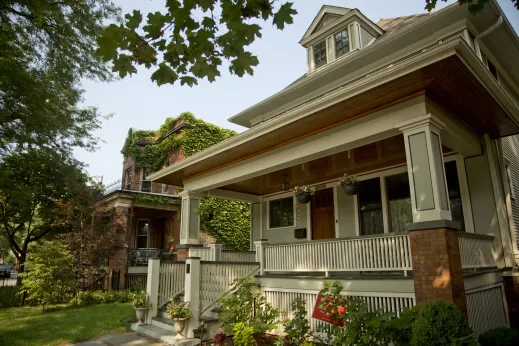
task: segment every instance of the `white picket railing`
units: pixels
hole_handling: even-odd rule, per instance
[[[201,262],[200,277],[200,292],[199,296],[200,300],[200,310],[202,315],[204,313],[210,308],[223,296],[230,290],[231,286],[236,279],[255,275],[259,269],[259,265],[252,263],[237,263],[207,262]]]
[[[240,251],[226,250],[222,250],[221,255],[221,261],[228,262],[256,262],[256,253],[253,251]]]
[[[212,260],[211,255],[211,248],[205,247],[194,247],[189,249],[189,257],[198,257],[203,261],[208,261]]]
[[[172,298],[184,290],[185,276],[185,262],[170,262],[168,263],[160,263],[159,283],[158,292],[158,307],[162,306],[166,303]]]
[[[488,268],[497,266],[494,255],[494,249],[493,245],[494,237],[486,235],[479,235],[470,233],[460,232],[458,237],[459,241],[461,260],[463,269]]]
[[[405,272],[412,270],[409,236],[405,234],[388,234],[381,236],[376,236],[349,238],[299,243],[267,245],[264,246],[264,271],[277,272],[318,272],[341,271],[392,271],[401,270]]]

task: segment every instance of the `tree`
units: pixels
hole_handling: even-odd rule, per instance
[[[43,241],[38,244],[34,244],[32,251],[27,261],[29,271],[21,274],[23,279],[22,284],[22,291],[27,294],[27,299],[42,305],[42,310],[45,312],[49,304],[67,302],[72,296],[75,290],[75,280],[76,270],[71,252],[64,244],[57,242]]]
[[[220,68],[224,61],[229,62],[229,72],[242,77],[245,73],[253,75],[253,68],[259,64],[258,58],[246,48],[261,36],[261,26],[257,23],[272,20],[273,25],[282,31],[286,24],[291,24],[296,11],[292,2],[284,2],[279,7],[275,6],[280,0],[167,0],[165,12],[148,13],[145,25],[143,25],[143,14],[135,9],[132,14],[126,14],[124,23],[110,25],[98,40],[99,46],[98,53],[104,60],[113,62],[113,71],[119,73],[120,78],[137,72],[136,66],[143,66],[156,69],[151,77],[158,85],[173,84],[179,80],[181,85],[195,85],[199,79],[206,79],[212,82],[220,75]]]
[[[79,106],[83,93],[80,82],[82,78],[106,80],[112,75],[107,67],[95,54],[96,38],[103,32],[103,21],[117,19],[119,11],[110,0],[43,0],[35,1],[13,0],[1,0],[0,8],[0,159],[16,149],[32,147],[49,148],[69,154],[74,146],[92,149],[96,146],[96,139],[90,132],[100,127],[98,109]]]
[[[50,234],[57,234],[70,231],[71,227],[70,217],[71,211],[65,206],[75,200],[91,193],[90,188],[86,184],[88,179],[81,169],[81,165],[76,161],[53,152],[40,150],[30,150],[6,156],[0,163],[0,233],[8,242],[20,265],[25,262],[30,244],[37,241]]]
[[[482,11],[484,7],[489,0],[460,0],[456,1],[461,5],[463,5],[467,4],[469,12],[472,14],[476,14]],[[426,8],[429,12],[435,9],[437,5],[438,1],[439,0],[426,0]],[[519,10],[519,0],[511,0],[515,7]],[[442,0],[440,1],[446,2],[449,0]]]

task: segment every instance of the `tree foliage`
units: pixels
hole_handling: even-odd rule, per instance
[[[468,9],[471,14],[476,14],[482,11],[489,0],[458,0],[457,2],[461,5],[467,5]],[[431,11],[435,9],[439,0],[426,0],[426,10]],[[511,0],[515,7],[519,10],[519,0]],[[446,2],[449,0],[440,0]]]
[[[55,303],[60,303],[66,301],[67,297],[71,297],[75,290],[76,268],[74,264],[74,259],[72,254],[66,246],[59,242],[43,241],[38,244],[33,246],[31,253],[27,260],[27,264],[30,270],[21,274],[23,279],[22,284],[22,291],[27,294],[27,299],[42,305],[43,311],[46,311],[47,305]]]
[[[96,192],[95,188],[87,186],[87,178],[78,162],[50,151],[30,150],[9,155],[0,162],[0,233],[8,242],[19,263],[23,264],[26,258],[29,244],[35,242],[52,233],[61,233],[68,232],[91,215],[84,214],[77,215],[80,206],[86,206],[91,203]]]
[[[240,76],[253,74],[253,67],[258,66],[259,60],[247,47],[261,36],[261,27],[258,23],[271,21],[274,26],[281,30],[288,24],[293,23],[293,16],[297,13],[292,2],[284,2],[280,4],[279,0],[167,0],[166,10],[162,12],[148,13],[144,23],[142,13],[137,10],[125,15],[125,21],[121,24],[113,24],[108,27],[98,41],[100,47],[98,53],[104,60],[113,62],[113,71],[123,77],[137,72],[137,66],[155,69],[151,77],[158,85],[173,84],[178,81],[183,85],[194,86],[199,79],[206,79],[212,82],[221,74],[221,67],[224,62],[228,63],[230,73]]]
[[[49,148],[69,154],[74,146],[93,149],[97,141],[91,132],[99,127],[99,114],[95,108],[78,106],[82,102],[81,78],[89,78],[103,80],[109,79],[111,74],[106,65],[95,55],[96,39],[103,31],[103,21],[116,19],[119,12],[111,0],[41,0],[37,1],[3,0],[0,6],[0,157],[8,154],[11,150],[30,147]]]

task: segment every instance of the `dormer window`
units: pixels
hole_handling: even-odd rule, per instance
[[[337,58],[349,52],[350,52],[350,43],[348,31],[348,28],[345,28],[345,29],[336,34],[335,35],[335,52],[336,58]]]
[[[325,65],[327,63],[326,50],[326,41],[322,41],[313,46],[314,57],[315,67],[318,68]]]

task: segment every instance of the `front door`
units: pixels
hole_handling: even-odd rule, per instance
[[[334,204],[333,188],[324,189],[316,191],[311,201],[312,217],[312,237],[314,240],[323,239],[335,238],[335,227]]]

